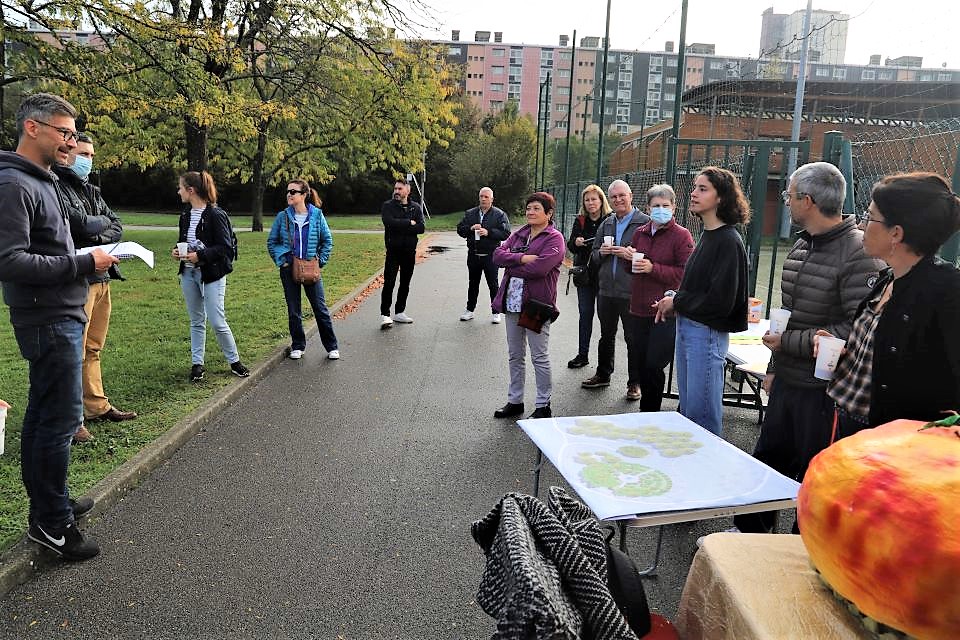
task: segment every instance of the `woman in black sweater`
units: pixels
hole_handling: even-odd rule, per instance
[[[748,280],[746,252],[736,225],[748,223],[750,216],[749,205],[734,174],[718,167],[705,167],[696,178],[690,198],[689,211],[702,220],[704,229],[697,246],[687,263],[681,285],[677,292],[667,291],[658,303],[656,320],[660,321],[675,314],[677,318],[677,333],[675,359],[681,414],[717,435],[722,433],[722,404],[725,359],[729,343],[729,333],[747,329]]]

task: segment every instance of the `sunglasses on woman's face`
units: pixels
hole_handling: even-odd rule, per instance
[[[287,192],[286,192],[288,196],[297,195],[302,195],[306,193],[305,191],[297,190],[287,190]]]

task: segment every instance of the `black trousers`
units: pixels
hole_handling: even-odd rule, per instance
[[[807,388],[791,385],[776,377],[772,386],[761,432],[754,451],[754,457],[786,476],[801,482],[813,457],[829,445],[833,423],[834,402],[826,393],[825,388]],[[735,516],[734,523],[742,532],[763,533],[772,531],[775,521],[776,511]]]
[[[405,309],[416,258],[416,249],[403,249],[387,248],[384,270],[384,283],[381,298],[381,315],[389,316],[392,302],[393,290],[397,281],[397,275],[399,271],[399,285],[395,307],[395,313],[402,313]]]
[[[640,385],[641,395],[639,410],[643,412],[651,412],[660,411],[662,404],[666,380],[665,368],[673,358],[676,334],[676,319],[672,318],[660,323],[654,323],[654,317],[643,317],[635,316],[633,322],[636,357],[632,360],[637,371],[631,371],[629,377]]]
[[[489,292],[491,304],[498,291],[499,286],[498,279],[498,267],[492,263],[492,255],[483,255],[479,256],[471,252],[467,256],[468,280],[468,292],[466,309],[474,312],[478,299],[481,276],[485,277],[486,282]]]
[[[636,333],[634,329],[634,322],[637,318],[630,313],[630,300],[626,298],[618,298],[599,295],[597,302],[597,313],[600,323],[601,332],[598,344],[598,360],[597,375],[602,378],[609,379],[614,371],[615,357],[615,346],[618,324],[622,324],[627,348],[628,370],[628,384],[636,384],[640,381],[632,376],[640,370],[635,343]]]

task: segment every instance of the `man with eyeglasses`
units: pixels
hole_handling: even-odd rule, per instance
[[[120,242],[122,231],[121,221],[104,201],[99,187],[89,181],[95,153],[92,137],[85,133],[79,133],[75,147],[71,149],[67,165],[54,165],[53,170],[60,179],[61,191],[69,219],[72,237],[77,248]],[[122,279],[117,269],[113,268],[105,273],[95,273],[88,276],[89,291],[84,310],[88,319],[83,338],[84,350],[82,374],[83,390],[84,420],[74,435],[74,442],[83,443],[94,439],[87,427],[86,423],[104,420],[116,422],[137,418],[137,412],[124,411],[113,406],[105,394],[101,373],[100,354],[106,340],[112,307],[110,279]]]
[[[71,500],[66,482],[71,440],[83,417],[81,373],[88,275],[104,272],[118,260],[99,249],[78,257],[66,217],[60,208],[59,179],[50,171],[53,165],[67,163],[77,137],[75,127],[76,109],[61,97],[41,92],[26,98],[17,109],[16,124],[19,139],[16,152],[0,152],[0,276],[3,293],[20,351],[29,366],[29,394],[21,431],[21,456],[22,478],[30,502],[28,538],[68,560],[85,560],[98,554],[99,545],[78,531],[74,519],[93,508],[92,499]]]
[[[643,368],[633,360],[638,357],[638,350],[635,345],[635,317],[629,312],[633,278],[631,261],[632,253],[628,247],[636,230],[651,220],[649,216],[633,206],[631,188],[627,182],[617,179],[608,186],[608,197],[614,213],[601,222],[595,235],[591,260],[598,265],[599,284],[598,289],[597,310],[601,331],[598,343],[598,363],[595,375],[582,382],[582,388],[595,389],[609,386],[615,363],[615,345],[618,325],[622,324],[627,351],[628,373],[626,399],[633,401],[641,398],[640,381],[629,378],[629,372],[638,372]],[[604,242],[607,237],[613,242]]]
[[[826,395],[827,382],[814,377],[813,337],[818,329],[825,329],[835,336],[845,339],[851,331],[853,318],[859,304],[870,291],[884,263],[865,255],[862,236],[852,215],[843,216],[841,212],[846,193],[846,182],[841,172],[831,163],[815,162],[801,166],[793,173],[782,196],[789,208],[792,221],[802,229],[783,265],[781,287],[783,308],[791,310],[788,326],[780,335],[766,334],[762,341],[772,352],[764,385],[769,395],[768,407],[753,456],[790,478],[801,482],[811,459],[830,444],[835,403]],[[754,533],[770,532],[775,524],[775,511],[734,517],[734,523],[740,531]]]

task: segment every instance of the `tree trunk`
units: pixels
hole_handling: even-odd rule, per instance
[[[265,151],[267,140],[267,130],[269,126],[269,121],[258,129],[257,151],[253,159],[252,177],[251,181],[252,195],[251,203],[252,215],[252,227],[254,231],[263,231],[263,199],[265,187],[265,182],[263,170]]]
[[[200,125],[196,121],[189,117],[184,117],[184,123],[185,137],[187,152],[187,167],[188,171],[207,171],[207,157],[208,127],[205,125]]]

